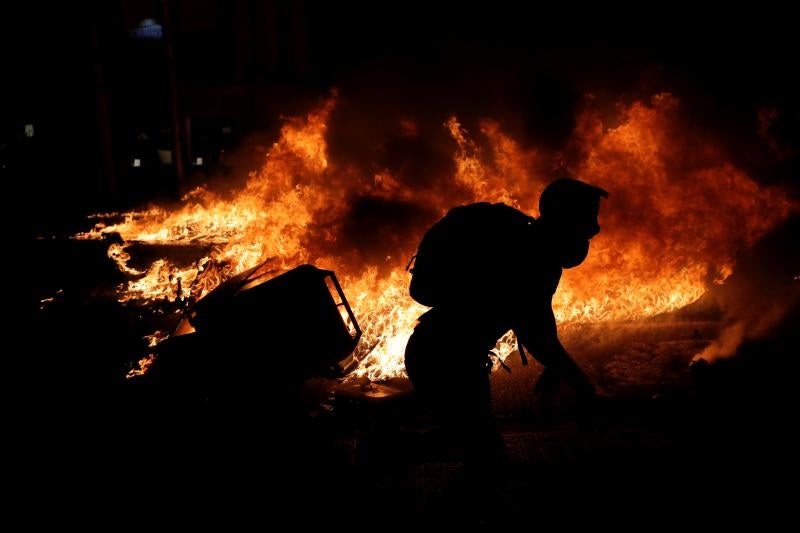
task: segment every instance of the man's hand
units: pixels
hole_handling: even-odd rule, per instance
[[[554,367],[547,366],[540,375],[535,384],[533,390],[533,395],[540,395],[544,398],[550,399],[557,393],[560,388],[561,375]]]
[[[559,391],[562,377],[575,390],[577,401],[586,402],[590,402],[596,399],[597,394],[593,386],[583,372],[577,366],[567,369],[570,371],[564,376],[561,370],[553,366],[547,366],[537,380],[532,391],[534,395],[540,395],[545,398],[551,398]]]

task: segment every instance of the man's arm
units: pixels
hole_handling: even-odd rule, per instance
[[[580,399],[590,399],[596,396],[595,390],[585,374],[565,349],[558,338],[555,318],[549,302],[536,309],[531,309],[524,314],[519,323],[514,325],[513,330],[519,340],[537,360],[545,366],[545,370],[536,385],[535,392],[552,393],[557,389],[560,379],[564,379],[574,389]]]

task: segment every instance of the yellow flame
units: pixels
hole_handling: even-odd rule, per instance
[[[129,379],[146,374],[149,369],[155,361],[155,354],[151,353],[146,356],[142,358],[138,361],[136,366],[130,370],[126,375],[126,379]]]

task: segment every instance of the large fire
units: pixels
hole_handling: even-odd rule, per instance
[[[403,349],[417,317],[426,309],[408,297],[406,265],[426,227],[453,206],[472,201],[504,202],[535,215],[539,193],[555,174],[543,171],[543,155],[523,148],[493,120],[479,123],[480,136],[474,137],[452,116],[444,125],[453,140],[453,173],[441,177],[436,189],[409,187],[388,169],[362,176],[330,159],[325,132],[337,99],[331,98],[304,117],[287,120],[259,170],[252,172],[244,188],[224,196],[201,187],[186,195],[180,208],[169,210],[157,207],[115,215],[122,221],[110,225],[111,215],[102,215],[93,229],[77,238],[102,238],[104,234],[118,233],[125,243],[112,245],[108,254],[132,280],[119,289],[119,301],[188,298],[198,300],[228,277],[268,260],[280,271],[308,262],[336,272],[365,334],[357,352],[361,362],[355,373],[376,380],[403,374]],[[561,168],[612,193],[601,209],[602,232],[593,240],[589,259],[578,268],[566,271],[553,305],[561,325],[579,322],[634,319],[677,309],[698,299],[712,282],[721,283],[732,271],[735,253],[786,218],[794,206],[778,191],[761,188],[746,173],[727,162],[712,140],[699,138],[684,129],[678,114],[678,99],[668,94],[658,94],[648,102],[635,102],[622,109],[616,127],[606,128],[597,112],[583,111],[561,163]],[[377,258],[341,244],[345,221],[365,200],[382,205],[414,206],[422,215],[401,233],[378,227],[390,252]],[[179,268],[166,259],[155,260],[144,273],[129,267],[126,247],[133,243],[210,245],[213,251],[188,268]],[[515,348],[510,332],[497,345],[502,358]],[[513,252],[498,250],[497,261],[513,261]],[[406,120],[399,126],[413,136],[415,125]]]

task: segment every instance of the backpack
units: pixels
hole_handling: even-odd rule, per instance
[[[407,268],[412,274],[409,291],[412,298],[423,305],[431,307],[468,301],[483,290],[490,290],[492,282],[502,279],[501,254],[505,251],[516,250],[520,245],[519,238],[534,219],[518,210],[502,203],[479,202],[453,208],[446,215],[427,230]]]

